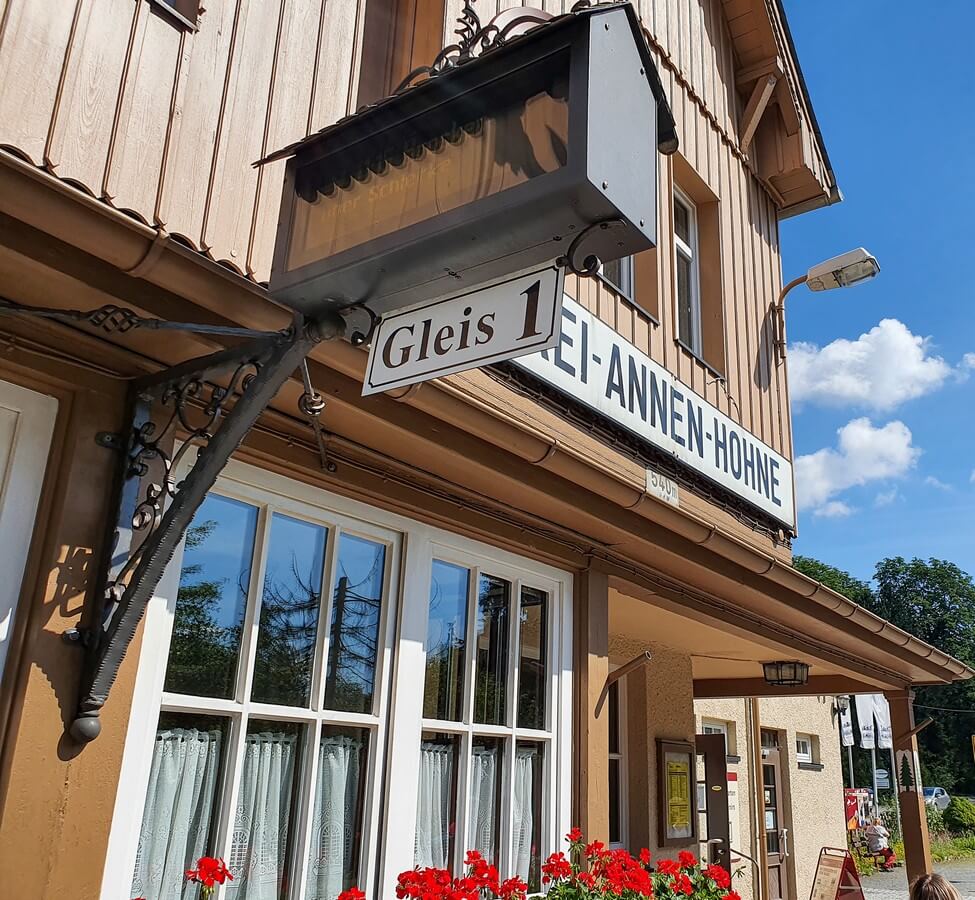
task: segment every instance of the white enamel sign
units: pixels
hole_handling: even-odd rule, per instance
[[[558,339],[565,270],[552,264],[384,317],[373,336],[362,394],[369,395],[554,347]]]
[[[792,468],[788,460],[676,379],[676,377],[570,298],[563,299],[561,334],[553,349],[521,358],[516,363],[569,396],[591,408],[647,442],[666,451],[691,468],[791,528],[795,525],[795,511]]]

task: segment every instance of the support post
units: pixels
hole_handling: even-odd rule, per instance
[[[608,715],[596,716],[596,709],[602,689],[609,674],[608,645],[608,617],[609,583],[607,574],[589,569],[576,577],[575,647],[574,662],[577,675],[575,703],[576,729],[576,744],[575,789],[573,797],[574,823],[580,827],[587,840],[609,841],[609,738]]]
[[[898,801],[900,808],[907,872],[909,882],[924,874],[932,872],[932,860],[918,756],[913,707],[913,692],[908,690],[885,693],[890,707],[894,747],[893,751],[894,765],[898,775]]]

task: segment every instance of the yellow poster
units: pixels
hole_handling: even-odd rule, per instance
[[[668,753],[666,758],[667,804],[667,824],[668,838],[691,836],[691,779],[689,758],[686,754]]]

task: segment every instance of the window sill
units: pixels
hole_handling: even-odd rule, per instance
[[[597,272],[594,277],[607,287],[628,305],[637,310],[640,314],[648,319],[654,326],[659,327],[660,323],[659,319],[653,314],[646,309],[630,295],[613,282],[605,277],[601,272]]]
[[[824,764],[811,762],[798,762],[798,770],[821,772],[825,768]]]
[[[675,338],[674,343],[695,360],[701,364],[722,383],[726,381],[725,376],[710,364],[688,345],[679,338]]]
[[[198,31],[198,22],[192,21],[164,0],[149,0],[150,5],[164,16],[170,18],[176,25],[192,32]]]

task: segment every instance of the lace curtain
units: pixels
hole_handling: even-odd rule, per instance
[[[360,740],[344,736],[323,736],[319,749],[319,766],[313,815],[311,853],[306,896],[307,900],[334,900],[341,891],[352,886],[357,874],[353,869],[357,839],[360,773],[364,748]]]
[[[451,869],[450,850],[451,787],[453,775],[453,748],[448,744],[423,743],[421,747],[415,854],[416,865]],[[513,873],[527,881],[537,849],[533,845],[535,838],[535,787],[539,774],[538,769],[539,757],[537,749],[518,747],[515,756],[512,817],[513,843]],[[501,770],[498,748],[476,748],[472,756],[469,846],[463,849],[477,849],[490,858],[494,853],[498,820],[497,805],[497,780]]]
[[[184,872],[195,865],[197,859],[206,853],[212,813],[212,803],[220,764],[222,736],[220,731],[199,731],[195,729],[172,729],[159,732],[156,739],[131,891],[131,896],[162,900],[195,899],[197,888],[185,885]]]
[[[536,848],[532,847],[535,835],[534,818],[534,785],[538,774],[536,770],[539,759],[537,749],[519,747],[516,752],[514,775],[513,821],[513,873],[526,882],[530,881],[530,871]]]
[[[451,745],[423,742],[421,746],[415,848],[415,862],[418,867],[452,868],[452,863],[449,859],[450,845],[450,825],[452,817],[451,800],[451,787],[453,775],[453,749]]]
[[[229,900],[277,900],[287,860],[293,782],[297,750],[296,735],[265,732],[248,734],[245,743],[244,761],[233,824],[233,837],[228,865],[235,878],[226,884],[224,896]]]
[[[475,849],[491,862],[495,862],[497,818],[497,780],[500,769],[498,762],[498,747],[474,747],[472,762],[470,808],[470,825],[467,849]]]

